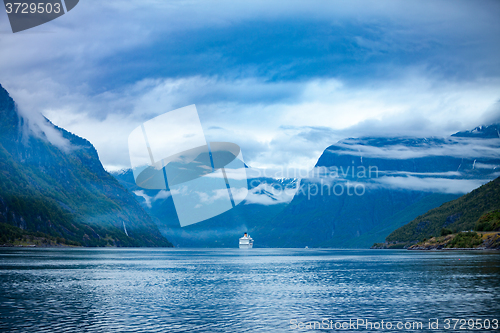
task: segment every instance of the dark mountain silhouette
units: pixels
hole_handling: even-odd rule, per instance
[[[2,243],[10,243],[15,235],[35,235],[47,237],[58,238],[65,243],[89,246],[172,246],[160,233],[156,225],[131,194],[103,169],[96,150],[88,141],[55,126],[46,119],[31,120],[19,114],[16,105],[5,89],[0,86],[0,222],[2,226]]]
[[[482,231],[491,231],[500,229],[500,224],[498,220],[500,207],[500,177],[457,199],[446,203],[425,213],[388,235],[386,241],[390,243],[394,242],[401,243],[412,243],[433,237],[440,236],[443,230],[449,230],[449,233],[454,232],[473,230]]]

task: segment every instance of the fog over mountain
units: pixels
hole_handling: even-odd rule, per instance
[[[180,228],[170,192],[141,189],[137,186],[130,171],[117,172],[113,174],[127,190],[121,187],[103,168],[93,147],[87,141],[53,125],[41,115],[31,114],[27,116],[18,110],[6,91],[2,89],[2,137],[4,178],[1,197],[3,222],[26,230],[41,231],[88,245],[106,243],[114,245],[164,245],[169,243],[162,237],[170,238],[177,246],[199,246],[232,247],[239,235],[248,230],[257,239],[256,246],[267,247],[327,246],[332,247],[367,247],[375,242],[379,242],[392,231],[427,211],[474,189],[500,175],[500,125],[483,126],[457,133],[449,137],[368,137],[343,139],[324,150],[313,169],[306,174],[253,168],[246,169],[250,191],[243,203],[228,212],[192,226]],[[31,209],[26,208],[26,202],[34,202]],[[84,231],[87,227],[100,229],[92,231]]]
[[[73,245],[98,246],[171,246],[168,240],[161,235],[152,220],[129,192],[104,170],[95,149],[88,141],[52,124],[40,114],[37,119],[27,118],[19,112],[15,103],[4,88],[0,85],[0,222],[3,236],[5,231],[33,236],[58,238],[68,241]]]
[[[232,210],[208,220],[186,228],[180,228],[173,203],[168,191],[143,190],[136,186],[131,171],[112,173],[122,184],[134,193],[145,209],[158,219],[160,230],[169,235],[178,246],[232,246],[242,232],[249,231],[256,240],[256,247],[370,247],[374,242],[382,241],[389,233],[427,211],[473,190],[500,175],[500,125],[496,124],[457,133],[449,137],[418,138],[414,137],[371,137],[346,139],[328,147],[319,158],[314,168],[308,173],[301,175],[293,170],[260,170],[251,168],[247,170],[250,191],[244,202]]]
[[[387,234],[429,210],[472,190],[500,175],[500,137],[491,138],[491,134],[500,129],[498,124],[476,129],[477,134],[472,137],[460,133],[448,138],[367,138],[343,140],[327,148],[318,161],[315,167],[318,171],[315,177],[303,180],[304,191],[299,191],[289,205],[278,215],[258,231],[265,241],[282,246],[368,247],[376,241],[383,241]],[[332,191],[322,190],[324,185],[329,185]],[[372,172],[358,172],[372,169]]]
[[[500,123],[500,5],[497,0],[471,1],[306,1],[150,1],[86,0],[65,16],[24,32],[12,34],[6,13],[0,10],[0,81],[17,103],[17,110],[33,137],[44,138],[61,153],[76,154],[70,139],[52,124],[89,141],[107,172],[131,169],[127,137],[139,125],[169,111],[195,103],[206,141],[237,143],[250,170],[267,170],[269,174],[248,176],[263,181],[254,184],[244,203],[227,214],[237,214],[242,222],[226,228],[230,215],[190,228],[200,233],[190,243],[209,244],[210,229],[225,231],[227,245],[243,228],[255,234],[262,246],[318,246],[366,246],[383,237],[379,236],[446,200],[468,192],[495,177],[498,167],[497,128],[487,126]],[[175,231],[177,222],[168,192],[150,192],[133,186],[129,179],[117,176],[158,224],[164,235]],[[312,195],[323,183],[342,195]],[[297,185],[296,192],[284,194],[272,189],[287,184]],[[178,229],[177,242],[188,245],[188,229]],[[359,168],[377,168],[376,177],[363,175]],[[171,145],[184,143],[181,136],[168,138]],[[363,196],[349,195],[351,190],[364,191]]]

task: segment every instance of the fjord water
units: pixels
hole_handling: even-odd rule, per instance
[[[293,332],[290,321],[320,321],[324,319],[339,321],[361,318],[373,321],[420,321],[427,325],[429,318],[439,318],[441,327],[445,318],[488,319],[498,318],[500,313],[500,254],[496,252],[456,251],[442,252],[417,252],[398,250],[256,249],[250,250],[227,249],[0,249],[0,330],[13,332]]]

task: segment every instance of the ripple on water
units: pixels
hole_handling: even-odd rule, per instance
[[[430,318],[441,317],[488,318],[500,313],[500,258],[498,254],[454,253],[418,253],[406,251],[362,251],[259,249],[243,252],[236,250],[211,250],[77,249],[45,250],[37,249],[17,250],[1,249],[0,254],[0,330],[16,332],[168,332],[289,332],[289,319],[307,320],[365,318],[372,320],[420,320],[426,322]]]

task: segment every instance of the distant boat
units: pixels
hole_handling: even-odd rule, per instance
[[[252,248],[253,246],[253,240],[245,231],[243,238],[242,236],[239,240],[239,248],[241,249],[245,249]]]

